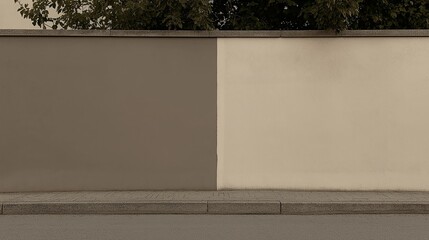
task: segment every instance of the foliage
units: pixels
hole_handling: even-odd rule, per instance
[[[261,0],[257,1],[253,0],[221,0],[214,2],[214,7],[215,19],[220,29],[335,29],[337,30],[346,29],[349,24],[349,19],[357,15],[359,7],[359,0]]]
[[[349,27],[355,29],[425,29],[429,28],[429,0],[376,0],[378,1],[370,0],[366,0],[360,5],[359,14],[359,18]]]
[[[311,17],[318,29],[330,29],[338,31],[345,29],[349,26],[351,21],[358,15],[359,11],[359,4],[360,0],[315,0],[315,3],[310,5],[302,11],[306,15],[309,20]]]
[[[302,27],[306,20],[299,16],[301,9],[299,5],[295,1],[289,0],[261,0],[257,1],[247,0],[215,0],[213,6],[214,19],[219,29],[232,30],[245,29],[249,30],[252,29],[256,30],[267,29],[285,29],[294,28],[298,29]]]
[[[207,0],[32,0],[32,6],[22,3],[18,0],[13,0],[20,5],[18,10],[23,17],[31,19],[33,24],[43,28],[86,29],[123,29],[125,30],[136,29],[212,29],[212,22],[210,18],[211,6]],[[55,12],[55,14],[50,14],[50,12]]]
[[[178,29],[208,30],[212,29],[233,30],[268,30],[291,29],[295,30],[306,29],[330,29],[338,31],[346,29],[378,29],[429,28],[429,0],[32,0],[32,4],[24,4],[17,0],[13,0],[19,4],[19,11],[23,17],[31,20],[33,24],[43,28],[84,29],[169,29],[173,30]]]

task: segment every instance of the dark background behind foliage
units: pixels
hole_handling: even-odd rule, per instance
[[[32,0],[34,4],[23,4],[18,0],[14,0],[18,5],[18,10],[24,18],[30,19],[33,24],[43,28],[86,29],[117,29],[180,30],[210,30],[214,29],[227,30],[284,30],[329,29],[339,31],[346,29],[418,29],[429,28],[429,0],[268,0],[126,0]]]

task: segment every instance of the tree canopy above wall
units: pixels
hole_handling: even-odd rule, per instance
[[[133,29],[162,30],[168,29],[173,30],[209,30],[213,29],[228,30],[284,30],[329,29],[339,31],[346,29],[416,29],[429,28],[429,0],[32,0],[32,4],[23,3],[19,0],[14,0],[19,6],[18,10],[23,17],[31,20],[33,24],[43,28],[84,29],[116,29],[129,30]]]

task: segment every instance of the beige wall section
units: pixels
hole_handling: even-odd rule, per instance
[[[27,19],[23,19],[17,10],[19,6],[19,5],[14,3],[14,0],[0,0],[0,29],[39,29],[39,27],[33,26],[31,23],[31,21]],[[26,3],[31,3],[31,0],[21,0],[21,2]]]
[[[106,190],[149,189],[216,189],[216,39],[140,38],[94,38],[76,37],[72,38],[54,37],[0,37],[0,191]]]
[[[429,38],[331,38],[257,39],[218,39],[218,189],[256,188],[375,190],[379,189],[402,190],[429,190]]]

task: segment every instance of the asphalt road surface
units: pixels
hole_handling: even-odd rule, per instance
[[[342,215],[320,216],[285,216],[277,215],[273,216],[237,215],[233,216],[217,215],[42,215],[10,216],[2,215],[0,219],[0,240],[7,240],[90,240],[138,240],[146,239],[165,240],[171,239],[178,240],[203,240],[207,239],[226,240],[230,239],[237,240],[263,240],[267,239],[296,240],[367,240],[371,239],[378,240],[429,240],[429,215]]]

